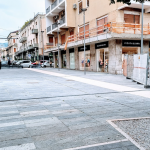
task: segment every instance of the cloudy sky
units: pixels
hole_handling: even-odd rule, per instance
[[[26,21],[34,17],[34,14],[38,14],[36,13],[41,12],[45,13],[45,0],[0,0],[0,37],[7,37],[8,34],[12,31],[18,30],[24,23]],[[7,42],[6,40],[0,40],[0,43]]]

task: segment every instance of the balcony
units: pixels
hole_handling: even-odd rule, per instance
[[[50,5],[46,10],[46,14],[48,14],[50,11]]]
[[[26,51],[31,50],[35,50],[33,49],[38,48],[38,43],[34,43],[34,44],[29,45],[27,49],[26,50]]]
[[[55,0],[46,10],[46,16],[55,16],[56,14],[57,12],[57,14],[61,11],[65,9],[65,0]]]
[[[21,43],[25,42],[26,40],[27,42],[27,37],[23,37],[18,41]]]
[[[51,10],[52,10],[57,6],[58,0],[55,0],[53,4],[51,4]]]
[[[38,34],[38,29],[32,29],[32,34]]]
[[[50,26],[48,27],[47,28],[47,33],[51,31],[51,26]]]
[[[65,22],[65,16],[61,18],[60,21],[60,26],[64,24]]]
[[[58,27],[58,25],[56,21],[53,25],[52,23],[52,30],[53,30]]]

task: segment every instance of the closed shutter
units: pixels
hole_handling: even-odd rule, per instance
[[[128,14],[124,14],[124,19],[125,23],[134,23],[134,15]]]
[[[15,43],[15,39],[13,39],[13,43]]]
[[[80,2],[79,5],[79,13],[82,13],[82,2]]]
[[[108,20],[108,17],[104,17],[106,18],[103,18],[99,20],[97,20],[97,25],[98,29],[97,27],[98,32],[96,33],[100,34],[104,32],[105,31],[104,28],[105,28],[104,25],[107,24]]]
[[[140,16],[139,15],[135,15],[135,24],[140,24]]]
[[[82,39],[84,38],[84,26],[80,28],[79,29],[79,38]],[[85,27],[85,37],[89,37],[89,25],[88,23]]]
[[[71,42],[74,41],[74,31],[71,31],[70,33],[70,37],[69,41]]]
[[[53,45],[53,37],[49,37],[49,42],[52,47]]]
[[[55,41],[55,47],[58,43],[58,38],[56,36]]]
[[[14,48],[14,52],[16,52],[16,48]]]
[[[61,43],[62,45],[65,44],[65,34],[61,36]]]

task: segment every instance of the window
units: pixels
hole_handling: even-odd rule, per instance
[[[13,39],[13,43],[15,43],[15,39]]]
[[[61,35],[61,43],[62,45],[65,44],[65,34],[63,35]]]
[[[108,17],[104,17],[98,20],[97,21],[97,25],[98,29],[97,27],[98,32],[97,33],[99,34],[105,32],[105,28],[104,25],[107,24],[108,20]]]
[[[69,40],[70,42],[74,41],[74,31],[70,31],[70,36],[71,36]]]
[[[50,46],[53,46],[53,37],[49,37],[49,40]]]
[[[82,39],[84,38],[84,26],[82,27],[80,27],[79,30],[79,38]],[[87,37],[89,37],[89,24],[85,25],[85,39]]]
[[[89,0],[87,0],[87,7],[89,7]]]
[[[83,1],[79,2],[79,14],[82,13],[82,2]]]

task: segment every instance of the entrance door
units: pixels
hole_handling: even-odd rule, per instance
[[[70,69],[75,69],[75,58],[74,53],[70,53]]]
[[[107,74],[108,70],[109,57],[109,53],[108,48],[104,48],[104,49],[97,50],[97,71],[100,72],[106,72]]]

